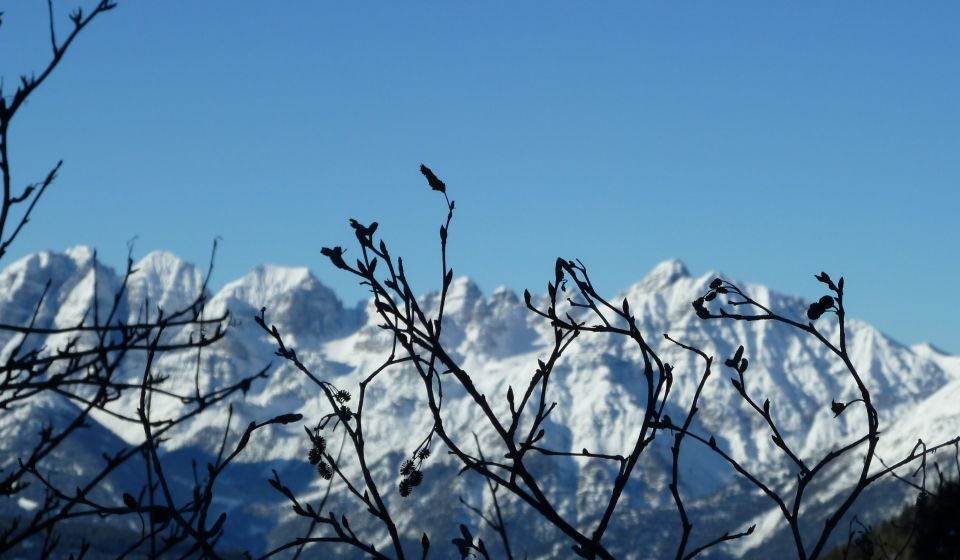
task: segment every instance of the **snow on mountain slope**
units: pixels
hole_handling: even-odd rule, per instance
[[[98,264],[94,275],[94,254],[88,248],[80,246],[70,249],[64,253],[40,252],[15,261],[0,272],[0,286],[4,287],[0,295],[0,322],[17,325],[27,325],[36,312],[35,326],[52,328],[76,325],[90,312],[95,283],[100,297],[98,309],[106,313],[118,282],[114,272]],[[18,337],[5,333],[4,343]],[[47,295],[42,297],[46,289]]]
[[[921,343],[911,347],[911,350],[916,354],[924,357],[936,363],[954,379],[960,379],[960,356],[955,356],[949,355],[928,343]]]
[[[148,254],[134,265],[135,273],[131,276],[127,289],[127,298],[130,303],[129,323],[135,321],[140,313],[148,312],[154,314],[158,308],[171,312],[185,308],[191,304],[200,294],[203,284],[203,274],[197,267],[180,259],[171,253],[162,251],[156,251]]]
[[[105,319],[113,301],[113,294],[120,284],[114,271],[95,263],[93,250],[78,245],[61,254],[45,251],[24,257],[12,263],[0,272],[0,323],[25,326],[31,324],[39,328],[53,329],[76,326],[82,322],[92,323],[95,317],[93,302],[96,287],[96,309]],[[49,351],[66,346],[66,335],[32,335],[25,341],[23,335],[4,329],[0,334],[0,362],[5,362],[18,347],[30,348],[43,346]],[[19,401],[20,415],[33,416],[32,409],[43,410],[35,415],[52,414],[58,407],[72,411],[72,405],[58,398]],[[81,336],[80,341],[89,339]]]
[[[705,388],[695,429],[716,434],[719,446],[766,480],[787,484],[795,474],[773,444],[762,421],[746,409],[728,381],[733,372],[721,364],[742,343],[751,365],[746,375],[747,390],[761,403],[766,397],[785,439],[804,456],[820,457],[840,441],[857,436],[863,413],[853,407],[837,419],[830,411],[831,400],[853,400],[855,387],[841,363],[809,335],[772,322],[700,321],[689,306],[717,274],[692,275],[679,260],[660,263],[642,280],[609,300],[628,299],[646,337],[675,369],[676,382],[668,413],[682,419],[698,383],[703,361],[663,338],[663,332],[716,356],[713,373]],[[355,394],[359,380],[383,362],[390,340],[369,307],[348,308],[307,269],[263,265],[209,297],[206,317],[229,311],[233,320],[224,340],[200,354],[200,384],[214,386],[254,373],[272,363],[268,380],[255,383],[246,399],[235,404],[235,418],[244,422],[299,411],[309,426],[329,410],[310,380],[274,355],[275,346],[251,319],[262,309],[315,375]],[[643,414],[642,360],[627,340],[585,334],[571,347],[554,373],[551,396],[558,404],[547,425],[546,446],[557,450],[623,453],[632,445]],[[926,347],[907,348],[860,321],[848,322],[848,340],[853,361],[873,393],[892,454],[923,432],[934,441],[960,432],[960,419],[950,403],[960,396],[960,360]],[[548,353],[549,324],[526,310],[518,295],[502,287],[486,298],[472,281],[462,277],[452,283],[445,311],[444,342],[503,416],[508,386],[526,386],[539,358]],[[0,322],[27,323],[45,281],[51,278],[50,296],[39,317],[48,324],[78,324],[93,299],[92,253],[79,247],[64,255],[42,253],[19,260],[0,274]],[[409,368],[398,367],[384,373],[368,389],[363,418],[374,476],[384,489],[395,487],[397,466],[430,430],[419,379]],[[679,481],[695,517],[695,543],[741,527],[750,514],[772,508],[770,503],[738,489],[734,472],[716,455],[689,441]],[[619,551],[629,556],[632,543],[660,541],[677,526],[666,484],[670,460],[668,441],[655,444],[626,492],[610,537],[622,540]],[[410,500],[387,492],[401,530],[415,536],[456,519],[476,524],[449,496],[458,492],[478,505],[490,502],[480,480],[469,475],[456,476],[456,466],[441,450],[426,463],[426,482]],[[128,320],[161,306],[168,311],[192,302],[203,285],[199,270],[168,253],[150,253],[137,264],[121,308]],[[586,528],[598,516],[599,499],[616,473],[609,466],[577,458],[561,457],[534,461],[562,512]],[[300,428],[259,432],[239,460],[266,473],[276,464],[302,487],[319,494],[324,484],[302,468],[308,444]],[[444,425],[470,449],[475,430],[486,452],[497,453],[497,443],[464,392],[445,382]],[[185,425],[167,444],[167,449],[216,452],[226,420],[226,409],[211,410]],[[768,307],[804,321],[808,302],[754,284],[736,284]],[[155,367],[171,377],[171,387],[188,391],[194,381],[196,353],[163,355]],[[565,554],[568,549],[553,531],[535,524],[530,555]],[[140,428],[97,416],[104,426],[125,441],[137,441]],[[98,270],[100,301],[109,301],[119,281],[116,273]],[[297,519],[287,514],[262,538],[275,540],[299,527]],[[530,522],[522,505],[507,501],[506,512],[518,527]],[[724,550],[745,554],[773,533],[767,532]],[[839,336],[828,315],[816,324],[832,340]],[[377,526],[357,511],[350,522],[361,530]],[[134,380],[144,365],[134,356],[124,373]],[[420,299],[427,310],[436,306],[438,295],[430,292]],[[827,487],[815,498],[828,504],[838,492]],[[344,461],[346,473],[358,473],[354,461]],[[655,557],[667,551],[650,548],[641,557]],[[156,403],[158,414],[176,401]],[[341,506],[348,514],[357,507],[348,501]],[[261,510],[273,501],[261,495]],[[117,403],[133,411],[134,401]],[[837,486],[849,479],[837,473]]]

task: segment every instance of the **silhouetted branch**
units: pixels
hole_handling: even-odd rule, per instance
[[[470,504],[460,497],[458,501],[479,517],[492,529],[497,533],[500,538],[503,545],[507,560],[512,560],[513,556],[504,520],[502,514],[497,493],[499,486],[488,479],[485,482],[494,506],[494,517],[489,517],[480,509]],[[473,434],[479,457],[481,461],[485,461],[480,444],[479,439],[475,433]]]
[[[211,525],[207,519],[216,479],[246,444],[252,431],[267,424],[295,421],[291,414],[250,426],[233,452],[211,464],[204,484],[194,474],[196,499],[176,505],[158,450],[166,435],[210,406],[216,406],[239,393],[246,394],[254,380],[265,377],[266,370],[208,390],[200,390],[200,351],[224,338],[228,314],[209,319],[203,316],[216,248],[216,243],[198,296],[182,308],[151,312],[146,300],[137,320],[128,322],[120,316],[129,280],[135,272],[132,257],[110,302],[101,302],[99,268],[95,252],[92,260],[93,290],[90,306],[76,325],[44,325],[40,313],[48,304],[50,282],[46,284],[26,324],[0,323],[0,333],[7,337],[7,349],[0,361],[0,415],[44,396],[77,404],[76,412],[59,426],[48,421],[41,429],[34,444],[1,474],[0,497],[11,499],[34,483],[42,487],[43,499],[30,514],[15,515],[0,531],[0,555],[19,554],[31,547],[40,551],[42,557],[60,556],[60,525],[75,519],[136,516],[150,520],[123,555],[135,553],[146,545],[152,558],[179,547],[178,555],[216,557],[216,543],[222,533],[223,514]],[[24,76],[11,96],[0,93],[0,172],[4,191],[0,202],[0,259],[29,221],[38,202],[55,180],[63,162],[57,163],[40,183],[30,184],[15,193],[10,157],[10,124],[20,108],[57,67],[76,37],[99,15],[117,6],[112,0],[100,0],[86,13],[79,7],[68,16],[73,25],[62,42],[58,42],[52,1],[47,3],[52,57],[37,75]],[[104,466],[80,477],[67,492],[50,476],[55,451],[63,450],[79,431],[94,424],[93,413],[103,414],[122,422],[142,424],[145,440],[112,454],[103,453]],[[197,351],[194,394],[187,395],[162,387],[168,376],[153,370],[159,353]],[[145,454],[147,482],[138,499],[125,492],[123,505],[106,502],[103,488],[112,485],[110,478],[120,467]],[[150,418],[149,405],[154,395],[177,401],[182,407],[157,418]],[[130,357],[135,354],[145,357],[146,365],[139,383],[128,381]],[[137,412],[121,407],[121,397],[139,391],[141,406]],[[82,558],[90,549],[90,541],[82,538],[77,553]],[[165,499],[155,502],[153,493],[162,488]]]
[[[732,283],[718,278],[711,283],[709,291],[693,302],[694,309],[701,320],[717,319],[741,321],[769,320],[779,322],[808,333],[840,359],[857,388],[860,397],[845,403],[832,401],[831,408],[836,418],[856,402],[862,404],[866,414],[866,434],[828,453],[811,468],[794,452],[778,430],[770,412],[770,400],[765,400],[762,407],[748,395],[744,375],[748,365],[743,346],[725,364],[737,371],[738,378],[731,380],[736,391],[767,424],[771,430],[773,443],[800,468],[791,507],[787,507],[787,500],[761,484],[755,477],[747,476],[740,465],[733,466],[750,481],[762,489],[780,508],[793,536],[799,558],[814,559],[821,554],[833,530],[867,487],[875,481],[916,460],[923,460],[930,453],[945,446],[953,445],[956,439],[917,452],[917,447],[905,458],[885,468],[871,472],[874,459],[879,459],[875,451],[880,438],[879,417],[870,393],[847,351],[844,298],[844,279],[840,278],[835,284],[826,271],[815,276],[833,295],[826,295],[810,305],[807,311],[809,322],[805,324],[777,313],[753,299]],[[847,454],[865,443],[866,447],[857,481],[834,511],[828,515],[823,528],[808,550],[800,534],[801,503],[806,488],[827,464]],[[830,341],[813,323],[829,312],[835,313],[838,329],[836,342]],[[728,311],[719,300],[721,295],[731,297],[725,305],[735,308],[741,307],[759,310],[755,315]],[[728,462],[735,463],[730,457],[718,451]],[[711,311],[710,306],[721,306],[717,312]]]

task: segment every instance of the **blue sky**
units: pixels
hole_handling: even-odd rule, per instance
[[[377,222],[423,292],[438,286],[437,230],[445,208],[416,170],[423,161],[445,180],[460,209],[451,232],[451,257],[457,274],[471,275],[487,292],[499,285],[542,292],[557,256],[581,258],[611,295],[643,277],[658,261],[678,256],[695,275],[712,270],[809,297],[818,297],[817,271],[847,276],[848,310],[906,343],[927,341],[960,354],[956,293],[960,270],[960,157],[960,4],[953,2],[415,2],[120,2],[119,7],[93,23],[15,121],[11,131],[11,158],[17,184],[38,180],[59,159],[66,161],[58,181],[10,256],[84,243],[95,246],[108,264],[123,265],[127,240],[138,235],[137,254],[166,248],[193,262],[205,263],[213,237],[223,237],[213,284],[230,282],[261,262],[310,267],[350,304],[365,296],[352,279],[337,273],[318,253],[323,245],[350,244],[349,218]],[[49,56],[45,1],[6,3],[0,41],[0,67],[9,91],[18,74],[35,69]]]

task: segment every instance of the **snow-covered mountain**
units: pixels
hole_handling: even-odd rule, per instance
[[[679,260],[657,265],[646,277],[610,300],[627,299],[647,338],[676,370],[670,416],[681,419],[695,391],[703,362],[662,337],[663,332],[716,356],[714,371],[705,388],[695,430],[716,435],[719,446],[773,487],[787,487],[797,474],[774,445],[764,423],[744,405],[727,380],[732,371],[720,365],[742,343],[749,357],[748,390],[761,402],[768,397],[782,435],[801,456],[818,459],[839,443],[862,433],[862,407],[834,418],[830,401],[851,401],[856,389],[842,364],[811,336],[772,322],[700,321],[689,303],[705,292],[716,271],[693,276]],[[367,307],[348,308],[307,269],[264,265],[211,295],[205,312],[212,316],[229,310],[233,321],[224,340],[200,355],[202,385],[212,387],[255,373],[273,361],[268,380],[254,384],[245,400],[234,402],[235,427],[284,413],[300,412],[309,426],[330,410],[311,380],[274,355],[275,346],[252,321],[261,308],[315,375],[355,394],[360,379],[382,363],[391,340]],[[460,521],[474,527],[494,549],[497,539],[455,497],[480,507],[493,506],[481,480],[469,474],[457,476],[457,466],[438,446],[424,466],[425,481],[409,499],[396,494],[397,467],[430,431],[419,380],[410,370],[399,367],[382,375],[367,390],[363,421],[374,474],[401,529],[414,545],[425,530],[437,547],[450,542]],[[861,322],[850,320],[847,333],[853,361],[872,392],[884,432],[879,449],[884,460],[906,455],[918,440],[938,442],[960,434],[960,357],[946,355],[927,344],[908,348]],[[543,444],[557,450],[625,454],[634,442],[643,413],[642,359],[626,340],[584,334],[552,374],[551,399],[557,402]],[[504,417],[508,386],[525,386],[551,343],[549,324],[526,310],[518,295],[501,287],[486,297],[467,277],[454,280],[446,303],[444,341]],[[305,459],[309,444],[300,425],[259,431],[217,490],[229,512],[227,530],[240,545],[260,549],[306,532],[306,525],[265,482],[274,468],[293,489],[315,501],[327,488]],[[685,442],[679,482],[694,524],[693,542],[698,544],[757,523],[757,534],[714,550],[713,556],[751,556],[775,550],[794,551],[773,503],[744,485],[733,470],[712,451],[691,441]],[[96,265],[91,251],[80,246],[61,254],[44,252],[21,259],[0,272],[0,323],[27,324],[47,280],[51,291],[37,315],[37,325],[49,327],[77,326],[90,313],[95,288],[103,314],[122,278],[115,271]],[[679,524],[668,489],[671,438],[662,437],[643,458],[624,496],[606,542],[624,557],[653,558],[670,555]],[[139,262],[118,311],[125,322],[160,308],[172,310],[190,303],[203,285],[200,270],[170,254],[156,251]],[[585,530],[596,522],[615,470],[609,465],[572,457],[550,457],[532,462],[561,511]],[[191,457],[217,453],[228,411],[212,409],[183,426],[166,444],[169,460],[182,466],[187,477]],[[17,410],[0,412],[1,469],[26,450],[35,430],[22,430],[22,423],[69,414],[71,404],[51,397]],[[509,499],[504,508],[516,551],[539,556],[568,557],[570,542]],[[475,431],[486,454],[496,452],[496,441],[465,394],[449,384],[444,393],[445,427],[470,449]],[[811,529],[823,525],[816,508],[827,510],[855,480],[856,468],[849,463],[810,490]],[[386,536],[371,517],[336,488],[325,509],[347,514],[355,531],[385,550]],[[100,413],[89,445],[116,445],[141,439],[140,427]],[[809,302],[755,284],[736,282],[763,305],[803,320]],[[904,484],[886,484],[867,494],[855,511],[864,517],[916,497]],[[176,383],[193,384],[197,355],[164,354],[155,366]],[[135,383],[143,373],[143,357],[131,356],[124,373]],[[99,454],[73,459],[76,472],[90,472]],[[0,341],[0,360],[19,340],[10,335]],[[817,326],[835,340],[837,332],[828,315]],[[355,477],[359,472],[347,449],[341,466]],[[132,473],[113,483],[117,493],[130,490]],[[137,407],[132,395],[114,404],[131,412]],[[436,304],[436,292],[421,296],[426,309]],[[177,401],[155,402],[158,415]],[[30,498],[18,507],[29,510]]]

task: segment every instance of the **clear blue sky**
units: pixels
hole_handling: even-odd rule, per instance
[[[61,157],[65,168],[11,256],[89,243],[113,266],[123,265],[127,240],[138,234],[137,254],[161,248],[203,264],[214,236],[223,236],[214,284],[226,283],[262,262],[308,266],[350,304],[365,296],[352,280],[334,271],[318,253],[322,245],[351,244],[348,217],[377,222],[424,292],[437,286],[437,229],[443,217],[442,199],[428,190],[417,168],[423,161],[445,180],[460,209],[450,236],[455,272],[473,277],[487,292],[499,285],[542,292],[557,256],[581,258],[611,294],[640,279],[663,258],[679,257],[696,275],[714,269],[790,293],[819,297],[813,275],[822,269],[847,278],[849,310],[907,344],[926,341],[960,354],[957,292],[960,275],[960,2],[845,2],[368,2],[124,1],[92,25],[13,125],[11,155],[18,183],[37,180]],[[17,75],[36,67],[49,55],[45,1],[3,1],[0,64],[9,91]]]

